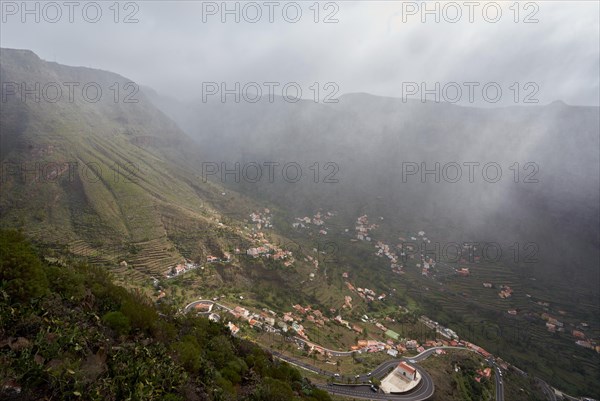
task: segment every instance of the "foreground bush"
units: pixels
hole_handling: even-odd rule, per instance
[[[167,307],[159,314],[154,305],[140,294],[115,285],[105,270],[84,265],[52,266],[42,263],[32,248],[18,232],[0,231],[2,250],[0,257],[0,399],[36,400],[41,399],[84,400],[255,400],[331,400],[326,393],[314,388],[292,367],[276,360],[257,346],[231,337],[226,328],[205,319],[177,315]]]

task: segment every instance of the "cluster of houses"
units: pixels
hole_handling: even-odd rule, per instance
[[[582,347],[594,350],[599,353],[600,353],[600,345],[598,345],[598,344],[586,339],[582,339],[584,340],[579,340],[575,341],[576,344]]]
[[[284,266],[288,267],[293,265],[294,261],[293,255],[291,251],[285,250],[276,245],[272,244],[267,240],[262,232],[252,233],[251,238],[255,241],[257,246],[246,249],[246,255],[250,256],[254,258],[263,257],[267,259],[280,260],[284,261]],[[236,252],[240,250],[236,250]]]
[[[486,359],[492,356],[490,353],[484,349],[474,344],[467,341],[461,341],[462,344],[468,348],[469,348],[478,353]]]
[[[558,331],[559,332],[564,332],[564,323],[560,321],[546,313],[542,313],[541,318],[546,321],[546,327],[548,331],[553,333]]]
[[[310,321],[320,327],[324,327],[325,324],[331,320],[325,316],[320,310],[316,309],[312,310],[311,306],[302,307],[301,305],[297,304],[293,306],[293,309],[297,311],[301,316],[305,316],[306,320]],[[285,319],[285,314],[284,317]]]
[[[223,258],[220,258],[212,255],[208,255],[206,259],[207,264],[208,263],[215,263],[219,262],[223,263],[227,263],[231,262],[231,254],[227,252],[223,252]]]
[[[577,326],[577,328],[571,331],[572,336],[576,339],[575,343],[580,346],[585,348],[594,350],[600,353],[600,345],[596,340],[588,339],[584,331],[588,327],[589,327],[587,323],[582,323]],[[565,324],[547,313],[542,313],[541,317],[546,323],[546,327],[549,332],[566,332]]]
[[[392,349],[387,344],[379,341],[373,340],[358,340],[357,345],[351,346],[351,351],[370,352],[368,353],[376,352],[380,352],[386,349]]]
[[[292,331],[299,337],[306,341],[310,341],[304,327],[301,323],[304,320],[311,322],[320,327],[324,327],[328,323],[332,321],[328,318],[318,309],[313,309],[309,306],[304,307],[298,304],[293,306],[294,311],[285,312],[279,320],[275,312],[265,309],[259,313],[252,312],[246,308],[238,306],[228,312],[235,318],[246,322],[252,327],[256,329],[279,334]],[[346,327],[351,330],[353,329],[358,332],[362,332],[362,328],[356,327],[353,328],[350,323],[344,320],[339,315],[332,320]],[[228,326],[234,336],[239,331],[239,327],[229,321]]]
[[[443,326],[424,315],[418,319],[426,326],[431,329],[435,331],[447,339],[452,340],[458,340],[459,338],[456,332],[448,328]]]
[[[239,327],[231,322],[227,322],[229,323],[227,325],[230,331],[233,336],[236,336],[240,329],[239,328]]]
[[[403,261],[407,258],[414,259],[417,249],[417,245],[416,241],[422,241],[422,243],[431,243],[431,240],[425,237],[425,231],[418,231],[417,237],[411,236],[409,241],[403,237],[399,237],[400,243],[396,245],[401,251],[400,255]],[[421,269],[421,274],[424,276],[429,276],[432,268],[434,268],[436,264],[435,259],[422,253],[420,255],[420,263],[416,263],[416,267]],[[392,271],[398,274],[403,274],[402,265],[393,264],[392,265]]]
[[[169,279],[176,277],[185,273],[199,268],[204,270],[204,266],[202,266],[189,260],[186,260],[172,267],[165,273],[165,277]],[[228,252],[224,252],[222,258],[211,255],[207,255],[206,262],[207,264],[220,262],[223,263],[227,263],[231,262],[231,256]]]
[[[480,369],[476,371],[476,375],[475,379],[477,382],[481,382],[482,379],[490,380],[492,372],[491,368],[487,367],[484,369]]]
[[[279,333],[282,331],[287,332],[288,328],[286,323],[276,321],[277,314],[273,311],[265,309],[259,313],[251,311],[241,306],[237,306],[228,312],[235,318],[247,322],[252,327],[259,330],[264,330],[267,332]],[[229,321],[228,327],[234,336],[239,330],[239,327]]]
[[[374,247],[379,250],[374,254],[379,257],[386,256],[390,261],[390,267],[394,273],[403,274],[403,265],[398,263],[398,255],[391,250],[390,246],[386,244],[379,240]],[[399,244],[400,249],[402,249],[403,244]]]
[[[157,296],[156,301],[156,302],[160,302],[160,300],[166,296],[166,293],[161,285],[159,280],[155,277],[151,277],[152,283],[153,286],[156,292],[155,295]]]
[[[358,217],[355,227],[356,235],[356,240],[367,241],[371,241],[371,238],[369,234],[372,230],[378,227],[376,224],[369,224],[368,217],[365,213],[365,215]]]
[[[286,327],[281,327],[284,332],[286,332],[290,329],[296,332],[301,338],[308,340],[308,337],[304,331],[303,325],[299,323],[302,319],[302,318],[295,315],[291,312],[286,312],[283,316],[283,323]],[[288,326],[289,323],[289,328]]]
[[[425,233],[424,231],[420,231],[417,233],[417,237],[413,236],[410,237],[410,241],[414,242],[420,239],[420,240],[429,244],[431,243],[431,240],[426,237],[425,238]],[[407,238],[401,236],[399,239],[401,241],[401,245],[403,243],[410,242]],[[399,249],[403,247],[399,245]]]
[[[348,296],[345,296],[344,299],[344,303],[342,306],[343,309],[352,309],[352,297]]]
[[[513,293],[513,289],[510,286],[506,285],[500,285],[499,289],[498,296],[503,299],[506,299],[511,297]],[[493,284],[489,282],[484,282],[482,283],[484,288],[494,288]],[[513,314],[510,309],[509,314],[514,315],[516,315],[516,310]],[[526,296],[530,297],[530,294]]]
[[[345,327],[350,330],[352,330],[352,326],[351,326],[350,322],[347,321],[343,319],[341,315],[337,315],[333,320],[337,323]]]
[[[423,276],[429,276],[431,268],[435,267],[435,262],[433,258],[431,258],[427,259],[426,255],[421,257],[422,264],[422,268],[421,272]],[[421,267],[420,264],[417,264],[417,267]]]
[[[367,302],[371,302],[376,300],[383,301],[386,297],[385,293],[378,295],[372,290],[367,288],[355,288],[349,281],[344,282],[350,291],[355,293]],[[351,302],[351,297],[350,300]],[[351,304],[350,307],[351,309]]]
[[[404,261],[407,257],[407,253],[408,251],[408,256],[410,259],[414,259],[415,257],[416,248],[416,244],[412,242],[407,242],[406,238],[402,237],[399,237],[400,243],[396,245],[401,251],[400,255]],[[413,239],[417,240],[414,236],[410,238]]]
[[[272,216],[270,210],[267,208],[265,208],[262,213],[261,211],[250,214],[250,218],[253,223],[255,223],[257,229],[260,230],[264,228],[273,228],[271,220]]]
[[[309,339],[301,322],[305,320],[322,328],[331,321],[359,334],[364,333],[364,328],[359,325],[346,321],[339,314],[332,319],[325,317],[321,311],[295,304],[293,310],[284,314],[280,320],[274,312],[252,313],[244,308],[237,307],[231,312],[235,317],[245,321],[254,328],[277,333],[292,331],[308,343]],[[385,342],[374,340],[360,340],[350,349],[360,352],[386,352],[394,357],[409,350],[424,351],[426,347],[443,346],[454,346],[470,348],[486,358],[491,356],[487,351],[476,345],[460,339],[454,331],[439,324],[422,315],[420,321],[443,337],[436,341],[428,341],[421,345],[414,339],[399,339],[399,335],[379,322],[375,322],[375,326],[381,331]],[[389,260],[392,271],[403,275],[403,266],[399,260],[408,256],[413,259],[418,255],[416,240],[432,243],[425,235],[425,231],[419,231],[416,236],[410,237],[410,242],[400,236],[399,255],[388,245],[381,241],[375,243],[376,257],[385,257]],[[262,257],[284,260],[287,267],[293,263],[293,256],[291,252],[282,250],[265,240],[264,234],[253,229],[252,238],[256,240],[256,246],[246,250],[246,254],[255,258]],[[311,217],[299,217],[291,224],[296,229],[317,228],[321,235],[327,235],[326,220],[335,215],[331,212],[318,212]],[[366,214],[357,218],[355,227],[356,237],[350,241],[372,241],[371,231],[377,228],[378,224],[371,224]],[[367,288],[355,288],[350,282],[345,281],[349,290],[367,302],[385,299],[385,294],[377,295],[374,291]],[[263,212],[252,213],[250,217],[257,229],[272,228],[270,210],[265,208]],[[478,263],[481,258],[476,254],[477,248],[473,245],[464,243],[460,261],[461,264]],[[600,351],[600,346],[588,338],[582,330],[572,330],[572,334],[579,346]],[[542,317],[546,322],[546,326],[549,331],[565,331],[563,323],[544,313]],[[416,264],[417,268],[422,268],[422,274],[426,276],[435,265],[434,260],[421,254],[420,263]],[[498,297],[505,299],[512,297],[513,290],[507,285],[499,285]],[[487,378],[492,373],[488,368],[477,372],[477,381]],[[470,275],[469,267],[462,267],[454,271],[459,276],[466,277]],[[346,295],[341,309],[352,309],[352,297]],[[313,263],[316,272],[319,266],[318,257],[306,256],[305,261]],[[228,326],[234,335],[240,330],[236,325],[230,322]],[[312,350],[327,354],[326,350],[313,343]],[[509,366],[498,358],[497,362],[506,370]],[[492,283],[484,282],[484,288],[496,288]],[[517,315],[517,309],[509,309],[508,314]],[[348,279],[348,272],[343,272],[343,278]],[[311,281],[315,274],[311,273]],[[335,314],[336,309],[330,311]]]
[[[365,352],[378,352],[385,351],[389,354],[395,357],[408,351],[415,351],[420,353],[429,348],[446,346],[468,348],[478,353],[485,358],[488,358],[492,355],[484,349],[474,344],[467,341],[461,340],[460,341],[456,335],[456,339],[448,339],[428,340],[421,344],[416,340],[412,339],[389,339],[384,342],[373,340],[358,340],[356,345],[352,346],[351,350],[356,351],[360,353]],[[445,352],[440,349],[435,352],[441,354]],[[387,331],[385,335],[389,337]]]
[[[328,211],[324,213],[318,211],[312,218],[307,216],[295,218],[296,222],[292,223],[292,228],[310,228],[312,224],[319,229],[318,233],[321,235],[327,235],[328,232],[324,222],[334,216],[335,216],[335,212]]]
[[[358,333],[363,333],[363,328],[356,324],[352,324],[338,315],[331,320],[324,316],[322,312],[309,306],[304,307],[298,304],[293,306],[294,312],[285,312],[280,320],[276,313],[265,308],[261,313],[252,312],[242,306],[237,306],[228,312],[234,317],[248,323],[251,327],[279,334],[291,330],[309,346],[311,352],[317,352],[327,356],[331,356],[330,352],[318,345],[310,342],[300,321],[305,319],[323,327],[328,321],[333,321],[345,327]],[[388,338],[385,342],[376,340],[370,340],[362,339],[357,341],[356,345],[351,346],[351,350],[358,353],[369,352],[385,352],[394,357],[411,350],[421,353],[428,348],[446,346],[469,348],[487,359],[492,355],[484,349],[468,341],[460,340],[457,334],[450,329],[442,326],[425,316],[421,316],[420,321],[429,327],[436,330],[444,338],[435,340],[429,340],[421,344],[415,339],[400,339],[399,334],[392,331],[379,322],[375,322],[376,327],[385,332],[384,336]],[[233,336],[241,329],[230,321],[227,325]],[[209,313],[212,305],[207,303],[198,307],[200,312]],[[485,369],[477,373],[479,380],[490,375]],[[509,365],[497,357],[496,362],[504,369],[508,369]],[[220,317],[214,313],[210,313],[209,320],[219,321]],[[585,337],[582,333],[574,331],[573,335],[584,341]],[[439,355],[445,352],[441,350],[435,350]],[[363,321],[368,321],[368,317],[364,316]],[[335,314],[335,308],[330,311]]]
[[[174,266],[165,273],[166,278],[173,278],[185,273],[191,270],[193,270],[201,267],[201,266],[188,260],[186,260]]]
[[[500,291],[498,294],[499,297],[503,299],[509,298],[511,297],[513,292],[512,288],[506,285],[501,285],[500,287]]]
[[[319,265],[319,261],[318,258],[313,257],[309,255],[307,255],[304,259],[305,262],[309,262],[313,265],[315,274],[318,269]],[[316,248],[315,250],[314,248],[313,251],[317,252]]]
[[[462,346],[467,347],[466,343],[461,342],[454,340],[437,340],[439,341],[429,340],[421,345],[417,340],[411,339],[400,339],[398,334],[393,332],[388,335],[389,330],[385,333],[388,338],[385,342],[374,340],[358,340],[356,345],[351,346],[351,350],[359,353],[368,352],[366,353],[382,352],[384,351],[391,356],[396,357],[400,354],[403,354],[410,350],[413,350],[420,353],[431,347],[452,346]],[[439,349],[440,353],[443,351]]]

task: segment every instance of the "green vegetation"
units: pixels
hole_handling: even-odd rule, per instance
[[[171,307],[163,305],[158,309],[139,292],[127,290],[114,284],[111,278],[103,269],[83,264],[61,267],[41,262],[32,247],[26,243],[22,235],[13,231],[0,231],[1,254],[0,263],[0,378],[5,394],[0,393],[0,398],[8,397],[16,386],[23,388],[19,399],[38,399],[42,397],[69,400],[266,400],[330,400],[328,394],[315,388],[294,368],[273,358],[269,354],[251,343],[231,337],[226,328],[205,319],[179,315]]]
[[[0,249],[2,249],[2,257],[0,261],[0,282],[6,294],[10,297],[20,301],[24,301],[41,296],[47,288],[47,279],[42,269],[42,265],[36,255],[32,254],[21,233],[13,231],[4,232],[0,239]]]
[[[487,366],[481,357],[469,351],[451,351],[447,355],[430,357],[420,364],[431,374],[436,386],[436,391],[432,399],[434,401],[440,400],[441,401],[463,401],[470,400],[474,401],[495,400],[495,392],[494,375],[493,370],[490,377],[486,377],[481,373]]]
[[[600,354],[576,345],[571,332],[550,334],[539,315],[548,311],[571,328],[582,322],[590,323],[585,336],[599,339],[597,285],[597,268],[583,261],[596,260],[576,247],[555,246],[563,261],[569,255],[577,256],[560,267],[568,278],[577,278],[578,285],[556,280],[556,262],[541,265],[535,282],[533,268],[504,261],[473,266],[470,277],[439,276],[435,281],[423,277],[414,260],[407,260],[404,276],[391,273],[387,259],[374,257],[373,242],[381,239],[393,246],[399,235],[409,237],[409,227],[420,227],[441,239],[465,239],[464,225],[436,218],[419,218],[406,206],[411,202],[372,201],[381,192],[376,187],[353,185],[369,197],[347,197],[338,192],[326,196],[303,186],[251,185],[228,189],[200,178],[200,151],[224,138],[211,137],[198,148],[141,93],[139,104],[68,102],[56,104],[25,102],[13,97],[0,108],[0,155],[11,171],[23,165],[30,173],[6,173],[0,193],[1,227],[17,227],[43,247],[49,263],[41,263],[16,232],[4,232],[1,239],[0,287],[2,291],[2,338],[34,338],[18,332],[19,323],[30,318],[41,322],[36,328],[49,331],[79,329],[86,338],[111,339],[98,358],[116,346],[123,361],[145,351],[132,341],[151,339],[148,353],[174,357],[176,366],[192,373],[177,388],[221,388],[210,397],[228,397],[231,393],[264,396],[269,390],[254,388],[255,367],[231,359],[232,366],[211,363],[209,378],[193,373],[206,368],[205,360],[218,357],[211,350],[211,342],[185,326],[191,324],[168,309],[196,299],[225,295],[225,303],[284,312],[297,303],[321,309],[330,319],[338,313],[354,324],[366,313],[397,334],[423,342],[436,334],[416,320],[422,313],[507,361],[569,393],[600,397],[600,388],[590,377],[599,377]],[[9,82],[83,81],[113,84],[126,79],[97,70],[72,68],[44,62],[31,52],[2,49],[3,79]],[[243,253],[250,245],[247,214],[266,206],[273,210],[274,230],[264,230],[268,240],[294,252],[295,266],[283,269],[279,261],[246,258]],[[221,256],[225,251],[232,253],[238,247],[241,251],[230,264],[216,263],[159,284],[167,295],[161,299],[161,318],[146,296],[158,293],[150,283],[185,258],[204,264],[207,255]],[[321,328],[305,320],[306,332],[311,339],[329,348],[346,349],[360,338],[355,333],[333,323]],[[327,223],[327,237],[291,228],[293,218],[329,205],[339,213]],[[371,242],[351,242],[355,218],[364,212],[371,216],[383,216]],[[595,249],[593,241],[576,241],[569,236],[580,228],[574,223],[569,231],[551,220],[524,213],[536,226],[547,220],[549,237],[566,235],[564,244],[577,243]],[[49,358],[85,358],[101,349],[98,341],[87,353],[71,357],[67,346],[45,356],[41,371],[49,389],[59,385],[47,378]],[[347,289],[347,280],[357,287],[366,287],[387,294],[385,301],[366,303]],[[52,166],[78,163],[72,174],[66,169],[54,179],[33,168],[36,164]],[[499,299],[496,289],[483,288],[482,282],[510,285],[516,292],[510,299]],[[383,339],[380,330],[370,323],[360,324],[365,329],[361,337]],[[108,371],[110,357],[100,364],[103,374],[119,374],[116,361]],[[61,260],[67,255],[100,267],[92,268]],[[353,309],[341,309],[345,294],[353,296]],[[309,255],[319,260],[318,270],[304,258]],[[58,302],[48,310],[41,308],[58,295]],[[533,301],[551,301],[550,311]],[[22,378],[23,372],[16,370],[5,378]],[[309,201],[307,207],[294,207],[297,201]],[[132,292],[117,286],[117,282],[141,292]],[[518,316],[508,316],[507,309],[519,310]],[[371,204],[358,207],[358,202],[371,199]],[[553,257],[547,245],[541,254]],[[276,141],[290,149],[290,141]],[[218,330],[211,338],[228,334]],[[230,140],[223,149],[234,150]],[[347,368],[364,369],[360,363]],[[594,238],[583,231],[581,238]],[[231,355],[240,355],[235,345]],[[269,387],[286,391],[270,382]],[[198,331],[209,331],[208,323]],[[207,152],[213,158],[223,154]],[[399,304],[411,312],[399,311]],[[240,156],[233,150],[231,160]],[[111,376],[111,385],[120,382]],[[104,269],[114,274],[108,279]]]

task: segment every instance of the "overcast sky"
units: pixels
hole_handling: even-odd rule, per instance
[[[103,14],[95,24],[84,20],[83,2],[73,10],[73,22],[69,22],[69,8],[59,1],[62,16],[58,18],[55,8],[38,3],[40,22],[35,22],[35,14],[24,15],[20,2],[2,1],[1,47],[30,49],[44,59],[70,65],[81,65],[113,71],[167,95],[182,99],[202,97],[202,82],[226,82],[230,88],[236,83],[299,82],[304,98],[312,98],[311,83],[319,82],[321,99],[335,87],[323,88],[327,82],[337,83],[339,94],[359,92],[390,96],[421,98],[409,82],[424,83],[432,90],[439,81],[441,100],[457,100],[456,84],[448,85],[445,93],[440,89],[452,81],[461,86],[460,104],[469,104],[469,88],[464,82],[480,82],[472,91],[475,104],[485,106],[515,104],[515,82],[519,83],[519,104],[527,97],[544,104],[557,100],[576,105],[599,105],[600,87],[600,10],[598,1],[568,1],[520,2],[518,16],[512,2],[480,2],[472,11],[473,22],[469,22],[471,10],[465,2],[439,3],[439,23],[431,13],[423,24],[422,2],[380,1],[319,3],[319,22],[315,23],[314,1],[274,4],[273,23],[269,22],[269,7],[259,0],[261,19],[253,24],[257,8],[238,3],[240,22],[236,23],[234,14],[226,15],[227,21],[222,23],[221,2],[180,1],[154,1],[122,2],[116,24],[113,1],[99,2]],[[496,85],[488,86],[488,101],[482,94],[483,85],[496,82],[502,91],[501,101],[494,103]],[[86,9],[86,19],[95,20],[95,5]],[[303,11],[300,20],[294,24],[297,6]],[[122,23],[132,12],[136,23]],[[496,4],[501,6],[502,16],[496,16]],[[235,8],[236,2],[228,2],[228,7]],[[323,23],[328,18],[339,22]],[[524,19],[539,21],[525,24]],[[436,2],[428,2],[431,10]]]

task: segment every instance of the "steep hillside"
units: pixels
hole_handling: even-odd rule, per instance
[[[238,201],[234,193],[224,198],[221,188],[198,178],[198,160],[199,148],[167,117],[152,105],[137,85],[114,73],[80,67],[69,67],[41,60],[30,51],[2,49],[0,76],[3,100],[0,118],[2,175],[0,202],[2,225],[21,228],[37,240],[68,247],[71,252],[113,262],[120,258],[132,261],[139,271],[158,273],[181,259],[181,253],[168,238],[178,230],[171,223],[175,221],[186,222],[186,227],[195,227],[197,241],[214,228],[220,218],[219,205]],[[193,256],[200,257],[221,249],[208,249],[205,241],[189,244],[200,250]],[[152,255],[153,265],[135,255]]]
[[[289,102],[277,97],[272,104],[266,98],[254,104],[217,101],[181,103],[152,94],[150,98],[205,148],[204,160],[212,162],[215,172],[207,179],[277,206],[288,220],[277,227],[299,243],[303,237],[329,244],[335,250],[303,285],[301,291],[317,299],[324,309],[337,308],[349,297],[354,300],[347,313],[356,321],[379,310],[372,302],[356,303],[356,296],[347,282],[350,276],[355,288],[374,288],[388,295],[386,302],[408,306],[451,328],[498,356],[572,394],[597,395],[600,389],[588,380],[598,375],[598,353],[577,344],[572,332],[582,326],[597,345],[600,327],[597,283],[600,279],[599,186],[600,162],[598,157],[600,110],[596,107],[572,107],[559,102],[544,106],[479,109],[443,104],[411,102],[362,94],[342,96],[337,104],[316,104],[310,101]],[[237,162],[242,166],[280,164],[273,181],[264,166],[262,179],[256,181],[252,173],[235,180],[222,167],[233,168]],[[287,163],[298,163],[304,174],[296,183],[284,179],[281,169]],[[486,177],[481,172],[485,163],[497,163],[503,175],[495,182],[493,168]],[[505,299],[498,290],[487,290],[482,284],[511,287],[515,295]],[[454,169],[443,172],[441,165],[461,165],[462,178],[453,183]],[[549,316],[566,325],[556,333],[544,321]],[[321,226],[314,222],[330,210],[336,215]],[[479,163],[471,183],[467,163]],[[463,243],[477,243],[473,255],[464,249]],[[411,256],[404,246],[409,242],[419,247]],[[465,266],[471,270],[465,278],[456,272]],[[414,174],[404,174],[407,164],[418,169]],[[365,236],[357,230],[376,227]],[[436,267],[431,269],[429,257],[435,259]],[[430,172],[423,176],[423,163]],[[368,214],[368,221],[356,219]],[[473,263],[475,251],[480,259]],[[457,247],[461,257],[453,255]]]
[[[227,299],[233,304],[286,314],[293,305],[311,305],[327,312],[330,323],[322,327],[304,320],[309,337],[343,350],[354,344],[352,331],[332,323],[337,314],[358,324],[365,314],[385,319],[402,307],[416,319],[422,313],[457,331],[459,335],[572,393],[595,394],[599,391],[586,377],[598,374],[598,353],[575,344],[570,330],[582,330],[595,345],[600,335],[597,298],[598,263],[597,138],[598,109],[554,104],[548,106],[486,110],[441,104],[423,104],[360,94],[344,96],[339,104],[289,103],[279,99],[251,104],[181,103],[135,85],[113,73],[45,62],[29,51],[3,49],[0,76],[2,87],[1,140],[0,226],[20,229],[44,249],[44,256],[56,262],[74,257],[110,269],[120,282],[180,308],[198,297]],[[487,182],[479,170],[471,183],[465,166],[459,183],[402,173],[406,163],[421,168],[424,161],[429,169],[436,163],[497,162],[504,171],[500,182]],[[441,261],[427,272],[422,265],[435,246],[464,242],[499,242],[505,252],[497,259]],[[167,278],[165,274],[186,258],[195,271]],[[549,333],[545,320],[557,315],[566,326],[562,333]],[[303,173],[296,182],[281,171],[286,162],[299,165]],[[487,330],[515,329],[518,335],[490,337]],[[422,248],[407,256],[403,247],[408,238]],[[532,170],[524,166],[532,160],[539,169],[532,171],[537,183],[524,182]],[[507,299],[498,295],[499,286],[508,286],[516,294]],[[411,339],[415,332],[402,326],[395,329]],[[263,166],[261,179],[253,180],[257,165]],[[458,275],[458,267],[471,267],[471,274]],[[187,130],[185,135],[159,108]],[[265,165],[277,162],[273,178]],[[39,102],[29,90],[40,87]],[[54,100],[56,88],[62,87],[62,98]],[[102,89],[102,98],[95,102],[96,88]],[[494,282],[494,289],[483,287],[481,282]],[[523,247],[536,244],[533,255]],[[68,86],[76,86],[70,99]]]
[[[84,265],[55,265],[42,262],[22,236],[16,232],[0,230],[0,244],[4,252],[0,256],[0,399],[5,400],[31,400],[50,399],[73,400],[194,400],[253,400],[258,401],[331,400],[327,393],[312,386],[297,370],[247,341],[233,338],[223,325],[212,323],[208,319],[177,314],[175,309],[164,304],[157,308],[139,292],[131,292],[114,284],[105,270]]]
[[[361,213],[380,214],[391,226],[421,228],[440,235],[447,241],[496,241],[507,244],[533,242],[538,244],[540,260],[536,277],[550,287],[558,287],[565,281],[598,294],[598,279],[600,210],[598,205],[600,160],[598,155],[600,111],[597,107],[575,107],[556,102],[546,106],[522,106],[488,109],[378,97],[365,94],[342,95],[337,104],[316,104],[311,101],[288,102],[276,97],[274,103],[265,98],[254,104],[216,101],[182,103],[152,93],[150,99],[178,122],[191,137],[204,144],[205,160],[224,162],[230,167],[236,163],[295,162],[303,166],[304,178],[292,185],[279,178],[270,183],[265,172],[259,183],[243,177],[236,183],[229,177],[214,173],[209,177],[242,192],[263,197],[294,213],[305,213],[318,208],[331,208],[347,214],[349,224]],[[315,163],[319,163],[320,176],[314,181]],[[492,164],[489,170],[483,171],[485,164]],[[564,246],[568,243],[577,243],[577,247]],[[499,166],[500,174],[496,180],[497,169],[493,165]]]

